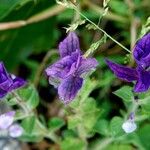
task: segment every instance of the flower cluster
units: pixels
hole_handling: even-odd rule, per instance
[[[150,87],[150,33],[148,33],[138,41],[134,48],[133,55],[135,60],[137,64],[137,66],[134,70],[134,68],[126,67],[123,66],[115,63],[109,60],[106,60],[107,63],[110,68],[115,74],[118,78],[125,80],[129,82],[136,81],[135,87],[134,88],[134,92],[143,92],[147,91]]]
[[[18,77],[14,76],[16,75],[10,74],[8,73],[5,68],[4,64],[1,62],[0,63],[0,98],[4,98],[2,97],[6,96],[7,93],[11,92],[11,91],[23,86],[23,84],[24,86],[26,82],[22,79]]]
[[[49,83],[53,85],[54,85],[54,87],[58,88],[58,93],[61,100],[66,104],[73,100],[82,86],[83,82],[83,76],[88,73],[92,70],[95,69],[98,64],[98,62],[93,58],[85,58],[81,53],[79,42],[79,40],[77,36],[74,32],[71,32],[59,45],[60,60],[59,60],[55,63],[47,68],[45,71],[49,79]]]
[[[10,136],[14,138],[21,136],[23,132],[23,129],[19,124],[13,123],[14,119],[15,112],[14,111],[10,111],[10,112],[5,113],[1,115],[0,116],[0,130],[4,130],[7,131]]]

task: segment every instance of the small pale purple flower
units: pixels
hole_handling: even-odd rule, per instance
[[[122,125],[122,129],[127,133],[131,133],[135,131],[137,127],[137,126],[134,120],[135,118],[134,113],[131,113],[128,120],[123,123]]]
[[[128,120],[126,121],[122,124],[122,128],[126,133],[130,133],[135,131],[137,127],[137,125],[135,124],[136,123],[130,120]]]
[[[15,111],[14,113],[14,111],[10,111],[10,112],[5,113],[1,115],[0,116],[0,130],[2,130],[7,131],[10,136],[14,138],[21,136],[23,132],[23,128],[18,124],[13,124],[14,120]]]
[[[126,67],[115,63],[111,61],[106,59],[106,62],[110,68],[118,78],[122,79],[129,82],[135,81],[136,83],[134,88],[134,92],[144,92],[148,90],[149,90],[150,86],[150,33],[148,33],[137,42],[134,48],[134,53],[133,51],[134,58],[137,63],[137,67],[135,68]]]
[[[16,75],[9,74],[6,70],[4,65],[3,62],[0,62],[0,98],[3,98],[8,92],[12,92],[11,91],[21,87],[25,85],[26,82],[22,79],[18,77],[14,76]]]
[[[14,119],[15,112],[13,111],[9,111],[11,112],[8,112],[4,114],[0,115],[0,129],[6,129],[13,123]]]
[[[83,82],[83,76],[88,73],[92,70],[95,69],[98,64],[98,62],[93,58],[85,58],[81,53],[79,42],[77,35],[73,32],[71,32],[59,45],[59,51],[61,58],[60,60],[59,60],[55,63],[47,68],[45,71],[49,79],[49,83],[53,85],[54,85],[54,87],[58,88],[58,93],[61,100],[66,104],[73,100],[82,86]]]
[[[8,128],[9,134],[10,136],[14,138],[20,137],[23,133],[23,128],[18,124],[14,124],[12,125],[11,125],[9,129]]]

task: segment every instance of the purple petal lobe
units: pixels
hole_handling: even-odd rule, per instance
[[[22,86],[26,83],[23,79],[16,77],[13,75],[8,74],[3,63],[1,61],[0,63],[0,98],[4,97],[7,93]]]
[[[2,97],[6,96],[7,93],[8,92],[1,89],[0,90],[0,98],[4,98]]]
[[[0,89],[5,90],[3,91],[7,91],[10,86],[11,86],[13,82],[10,76],[7,72],[3,63],[1,61],[0,66]]]
[[[74,76],[69,76],[68,78],[64,79],[58,88],[58,93],[61,100],[64,100],[62,101],[66,104],[72,101],[75,97],[82,86],[83,80],[82,78]]]
[[[11,91],[21,87],[25,85],[26,83],[26,81],[19,77],[17,77],[13,75],[11,75],[13,82],[12,86],[9,88],[9,91]]]
[[[117,77],[124,80],[129,82],[134,81],[138,79],[137,75],[137,71],[134,69],[127,67],[125,67],[121,65],[115,63],[109,60],[106,60],[106,62],[107,64]]]
[[[16,124],[14,124],[10,126],[9,131],[9,135],[14,138],[19,137],[23,134],[23,129],[20,125]]]
[[[60,56],[63,57],[70,55],[77,50],[79,50],[80,53],[80,51],[79,40],[77,36],[74,32],[70,32],[68,36],[61,42],[60,41],[59,48]]]
[[[135,92],[143,92],[147,91],[150,87],[150,72],[143,70],[143,68],[139,66],[137,70],[138,70],[138,73],[139,79],[138,79],[134,89]]]
[[[82,59],[81,64],[78,70],[77,69],[77,73],[79,76],[86,73],[90,72],[90,71],[95,69],[98,64],[97,60],[93,58],[85,58],[87,59]]]
[[[67,76],[68,76],[68,74],[70,71],[72,64],[76,62],[79,56],[79,53],[77,52],[73,52],[71,56],[67,56],[61,59],[54,64],[48,67],[45,71],[47,75],[49,78],[49,83],[55,86],[56,87],[58,86],[61,80]]]
[[[9,111],[11,112],[8,112],[4,114],[0,115],[0,129],[6,129],[13,123],[15,112],[13,111]]]
[[[4,62],[0,62],[0,83],[2,83],[8,79],[9,78],[9,74],[7,72],[3,63]]]
[[[135,59],[137,63],[138,64],[142,65],[144,67],[149,67],[150,65],[150,33],[147,34],[140,39],[136,44],[134,48],[134,52],[133,54]]]

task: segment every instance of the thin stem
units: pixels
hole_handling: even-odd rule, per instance
[[[26,115],[22,116],[24,117],[20,119],[22,119],[26,117],[28,117],[32,115],[37,116],[37,115],[34,111],[30,110],[27,108],[25,103],[20,97],[17,93],[13,92],[12,93],[12,94],[16,99],[17,104],[21,107],[23,107],[21,108],[25,111]],[[54,142],[57,143],[59,143],[60,139],[57,137],[58,136],[54,134],[56,133],[51,132],[38,120],[37,119],[37,124],[43,132],[43,136],[48,138]]]
[[[97,142],[94,146],[93,144],[92,148],[88,149],[91,150],[104,150],[107,146],[113,142],[113,138],[109,137],[111,138],[105,138],[99,142]]]
[[[73,5],[73,9],[76,11],[89,22],[95,26],[96,28],[102,32],[109,38],[121,47],[128,52],[130,53],[132,52],[120,43],[117,41],[106,32],[102,29],[89,19],[83,14],[79,11],[78,10],[76,7],[76,6]]]
[[[37,70],[35,77],[34,83],[35,87],[37,87],[39,83],[41,75],[46,65],[48,60],[50,57],[51,56],[58,53],[56,50],[52,50],[48,51],[48,52],[43,59],[42,62]]]
[[[110,20],[119,21],[117,22],[126,23],[127,25],[128,21],[127,18],[121,16],[116,14],[109,11],[108,12],[104,17]],[[84,2],[83,3],[88,6],[88,7],[94,11],[99,13],[102,14],[104,13],[104,9],[99,6],[97,6],[97,5],[92,3],[92,2],[88,0],[84,0]]]
[[[23,109],[26,114],[30,114],[31,112],[30,111],[26,106],[23,100],[22,100],[18,94],[13,91],[12,90],[12,94],[16,99],[17,104]]]

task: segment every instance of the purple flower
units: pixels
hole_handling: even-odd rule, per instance
[[[95,69],[98,64],[98,62],[93,58],[85,58],[83,57],[85,56],[81,55],[81,52],[77,35],[73,32],[71,32],[59,45],[59,51],[61,58],[61,59],[57,61],[57,62],[50,66],[45,70],[46,73],[49,78],[49,83],[53,85],[54,85],[54,87],[58,88],[58,93],[60,98],[65,104],[68,103],[75,98],[75,97],[82,86],[83,82],[83,77],[92,70]]]
[[[23,132],[23,128],[19,125],[17,124],[13,124],[15,112],[14,111],[10,111],[10,112],[5,113],[1,115],[0,116],[0,130],[4,130],[8,132],[10,136],[14,138],[17,137],[21,136]]]
[[[137,67],[133,69],[134,68],[126,67],[125,67],[121,65],[115,63],[111,61],[106,59],[106,62],[110,68],[118,78],[122,79],[129,82],[135,81],[136,83],[134,89],[135,92],[143,92],[147,91],[150,87],[150,52],[150,33],[148,33],[137,42],[134,48],[134,53],[133,51],[134,58],[137,63]]]
[[[5,68],[4,64],[1,62],[0,63],[0,98],[3,98],[8,92],[12,92],[11,91],[16,89],[22,86],[26,83],[23,79],[20,78],[15,76],[16,75],[8,74],[8,73]]]
[[[136,45],[135,45],[133,54],[136,62],[137,62],[137,64],[141,66],[145,69],[148,69],[150,66],[150,33],[146,34],[146,35],[142,37],[143,38],[139,40]]]

